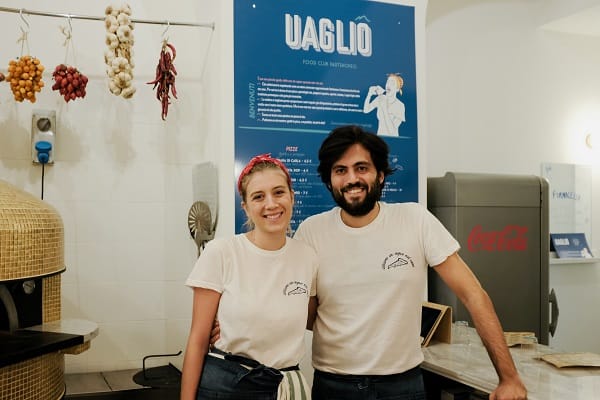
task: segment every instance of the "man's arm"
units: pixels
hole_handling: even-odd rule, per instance
[[[490,395],[490,399],[527,399],[527,391],[519,376],[504,337],[504,333],[490,298],[468,266],[456,252],[443,262],[433,268],[464,305],[470,314],[476,329],[487,351],[499,378],[499,384],[495,391]]]

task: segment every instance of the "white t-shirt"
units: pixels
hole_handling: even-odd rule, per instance
[[[437,266],[459,249],[459,244],[433,215],[422,205],[415,203],[388,204],[380,202],[381,209],[375,220],[366,227],[350,228],[342,222],[339,207],[308,218],[298,227],[295,237],[308,243],[316,250],[319,260],[319,271],[317,283],[318,313],[313,330],[313,365],[315,369],[338,374],[381,375],[400,373],[419,365],[423,359],[420,342],[421,307],[425,291],[428,265]]]
[[[271,367],[282,368],[298,364],[304,353],[304,341],[309,297],[315,295],[315,282],[317,270],[317,256],[310,247],[297,240],[288,238],[284,247],[279,250],[271,251],[260,249],[250,242],[243,233],[227,239],[218,238],[208,242],[185,283],[189,286],[212,289],[222,294],[217,315],[221,327],[220,338],[214,345],[221,350],[251,358]]]

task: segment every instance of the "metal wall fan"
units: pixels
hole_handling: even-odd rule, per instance
[[[198,248],[198,255],[199,255],[208,241],[214,238],[217,221],[217,215],[215,215],[215,219],[213,222],[210,208],[204,201],[195,201],[192,205],[188,213],[188,226],[190,233]]]

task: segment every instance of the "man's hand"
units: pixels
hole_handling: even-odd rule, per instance
[[[213,323],[213,325],[210,336],[209,345],[212,349],[217,340],[218,341],[220,337],[220,327],[219,322],[216,318]]]
[[[490,394],[489,399],[492,400],[527,400],[527,391],[524,385],[520,379],[515,380],[517,381],[512,382],[500,383],[494,391]]]

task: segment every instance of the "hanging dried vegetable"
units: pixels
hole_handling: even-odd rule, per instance
[[[174,98],[177,98],[177,93],[175,85],[175,79],[177,72],[173,62],[176,56],[176,50],[173,45],[165,41],[162,47],[158,64],[156,68],[155,80],[146,83],[153,85],[153,90],[156,89],[156,97],[161,103],[161,116],[164,121],[166,119],[168,112],[168,108],[171,103],[170,100],[170,95],[172,94]]]
[[[77,98],[83,98],[86,94],[86,87],[88,80],[87,76],[78,71],[78,69],[72,66],[68,66],[64,64],[60,64],[55,69],[52,75],[55,82],[51,89],[58,90],[66,102],[68,102]]]
[[[105,12],[106,42],[108,48],[105,52],[104,58],[107,66],[106,71],[109,78],[109,89],[112,94],[126,98],[131,98],[137,89],[132,85],[133,79],[133,70],[134,66],[133,57],[133,24],[130,19],[131,9],[129,5],[124,5],[120,8],[110,6],[106,8]]]
[[[58,90],[66,102],[80,98],[84,98],[86,95],[86,89],[88,78],[75,67],[67,64],[70,48],[75,52],[72,41],[72,30],[70,18],[69,19],[69,25],[65,27],[59,27],[65,36],[65,41],[63,45],[66,49],[65,62],[56,66],[52,74],[53,79],[55,82],[52,86],[52,90]]]
[[[21,102],[26,99],[35,104],[36,100],[35,92],[40,92],[44,84],[42,77],[44,67],[38,59],[29,55],[25,55],[17,59],[11,60],[9,62],[7,79],[16,101]]]

